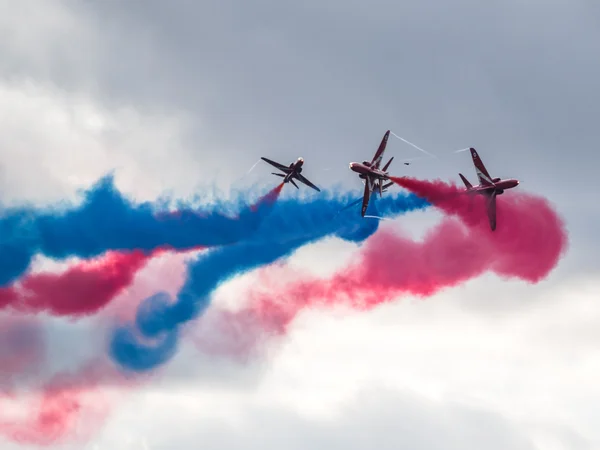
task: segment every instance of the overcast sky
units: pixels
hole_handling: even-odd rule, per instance
[[[144,448],[125,441],[145,438],[149,448],[342,448],[352,450],[376,448],[446,449],[592,449],[600,446],[596,423],[599,401],[600,352],[597,224],[600,220],[597,203],[599,155],[597,121],[600,116],[600,4],[589,0],[417,1],[308,0],[291,4],[273,0],[145,1],[0,0],[0,201],[5,204],[48,203],[71,197],[113,169],[119,188],[139,200],[151,200],[166,192],[183,199],[209,188],[273,182],[269,168],[260,165],[245,175],[261,155],[287,164],[299,156],[306,158],[305,174],[320,187],[341,185],[359,191],[362,186],[348,169],[348,162],[371,158],[387,128],[439,157],[405,166],[400,160],[424,156],[412,147],[390,137],[391,173],[457,180],[459,171],[476,181],[469,154],[452,151],[475,146],[493,176],[520,178],[520,189],[548,197],[568,223],[570,251],[549,279],[533,287],[488,276],[420,302],[400,301],[367,314],[315,312],[300,317],[292,332],[261,360],[242,366],[200,358],[188,369],[182,356],[174,362],[178,374],[191,370],[181,389],[159,380],[118,403],[101,430],[94,434],[89,448]],[[338,248],[323,244],[298,255],[300,265],[318,257],[323,265],[339,265]],[[427,211],[401,220],[414,233],[439,216]],[[77,343],[63,336],[86,332],[84,326],[56,322],[55,341]],[[157,279],[167,279],[175,269],[156,265]]]

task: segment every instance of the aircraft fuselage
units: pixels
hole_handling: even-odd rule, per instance
[[[486,195],[491,195],[495,191],[496,195],[501,195],[505,190],[513,188],[519,186],[519,181],[515,179],[493,179],[494,185],[490,186],[486,185],[477,185],[468,190],[477,192]]]
[[[360,178],[365,178],[367,177],[372,179],[385,180],[390,179],[387,173],[381,170],[372,168],[368,164],[355,162],[351,162],[349,165],[349,169],[363,176]]]
[[[304,163],[302,156],[295,161],[290,164],[290,169],[292,169],[286,176],[284,179],[284,183],[285,183],[289,182],[291,178],[293,178],[295,174],[298,174],[302,172],[302,167]]]

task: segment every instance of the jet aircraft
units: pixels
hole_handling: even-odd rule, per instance
[[[471,194],[478,194],[486,196],[486,208],[490,226],[493,232],[496,228],[496,196],[503,194],[505,190],[513,188],[519,185],[519,181],[515,179],[510,179],[492,178],[489,174],[478,154],[474,148],[469,148],[475,168],[477,176],[479,180],[479,185],[473,186],[460,172],[459,175],[466,187],[466,193]]]
[[[288,166],[281,164],[271,160],[264,157],[261,157],[262,160],[282,171],[285,174],[277,173],[271,173],[274,175],[284,178],[283,183],[291,182],[297,189],[299,189],[298,185],[294,182],[294,178],[295,179],[312,188],[320,192],[320,189],[312,183],[300,173],[303,171],[302,167],[304,163],[304,159],[300,157],[295,161]]]
[[[389,178],[387,170],[394,158],[392,157],[381,170],[380,167],[390,133],[389,129],[384,135],[382,140],[371,162],[365,160],[362,163],[354,162],[349,163],[349,168],[353,171],[359,174],[359,177],[365,185],[362,203],[361,215],[364,217],[368,206],[371,193],[375,191],[379,191],[380,197],[394,182],[385,183]]]

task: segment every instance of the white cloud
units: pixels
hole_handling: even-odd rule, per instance
[[[151,448],[194,448],[195,442],[205,442],[213,448],[229,448],[243,444],[251,448],[275,448],[283,445],[343,446],[351,450],[369,448],[375,441],[379,447],[444,448],[489,448],[584,449],[600,442],[593,405],[600,399],[596,378],[600,368],[597,297],[598,283],[584,279],[528,285],[518,282],[506,282],[489,275],[423,300],[405,298],[364,314],[340,308],[334,311],[306,311],[298,316],[286,338],[270,342],[265,359],[246,364],[198,354],[188,342],[168,368],[149,384],[125,396],[90,444],[131,449],[135,439],[143,437]],[[128,308],[160,288],[173,292],[182,282],[184,257],[162,257],[139,274],[135,283],[111,305],[110,312]],[[59,356],[65,349],[78,360],[86,361],[84,347],[91,343],[95,354],[103,344],[97,333],[106,333],[104,319],[91,319],[76,327],[64,322],[49,339],[50,351]],[[334,241],[297,252],[291,259],[292,266],[328,272],[342,265],[356,247]],[[216,295],[215,304],[226,308],[240,303],[240,293],[256,280],[249,274],[223,286]],[[429,220],[426,213],[409,216],[407,230],[414,232]],[[335,261],[326,261],[326,255],[341,252]],[[311,263],[311,255],[319,261],[317,269]]]
[[[171,193],[179,198],[188,197],[196,193],[198,186],[211,183],[215,179],[203,164],[206,153],[191,152],[186,140],[190,125],[189,119],[185,116],[162,115],[152,114],[127,106],[110,109],[102,106],[90,95],[66,92],[51,86],[28,81],[0,84],[0,120],[3,126],[0,138],[0,157],[2,161],[0,176],[1,195],[4,204],[19,204],[23,202],[46,203],[74,197],[75,191],[86,188],[109,172],[114,171],[118,187],[138,200],[152,200],[165,193]]]
[[[476,296],[480,302],[497,300],[482,298],[476,285],[454,289],[425,300],[405,298],[367,313],[343,311],[306,311],[297,318],[288,337],[271,343],[267,359],[244,365],[199,355],[185,347],[168,370],[150,385],[126,397],[92,443],[117,449],[134,447],[133,438],[146,440],[150,448],[195,448],[200,441],[210,448],[270,448],[343,447],[350,450],[372,448],[459,448],[588,449],[600,444],[594,405],[600,401],[600,391],[596,382],[600,367],[597,297],[598,282],[589,280],[573,280],[559,288],[535,289],[514,282],[512,294],[521,298],[522,306],[497,313],[465,307],[464,297]],[[494,289],[503,282],[487,281],[487,289]],[[122,443],[129,435],[130,444]]]

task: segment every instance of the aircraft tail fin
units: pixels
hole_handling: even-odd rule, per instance
[[[467,189],[471,189],[473,187],[471,183],[465,178],[465,176],[460,173],[459,174],[459,175],[462,180],[464,184]]]

